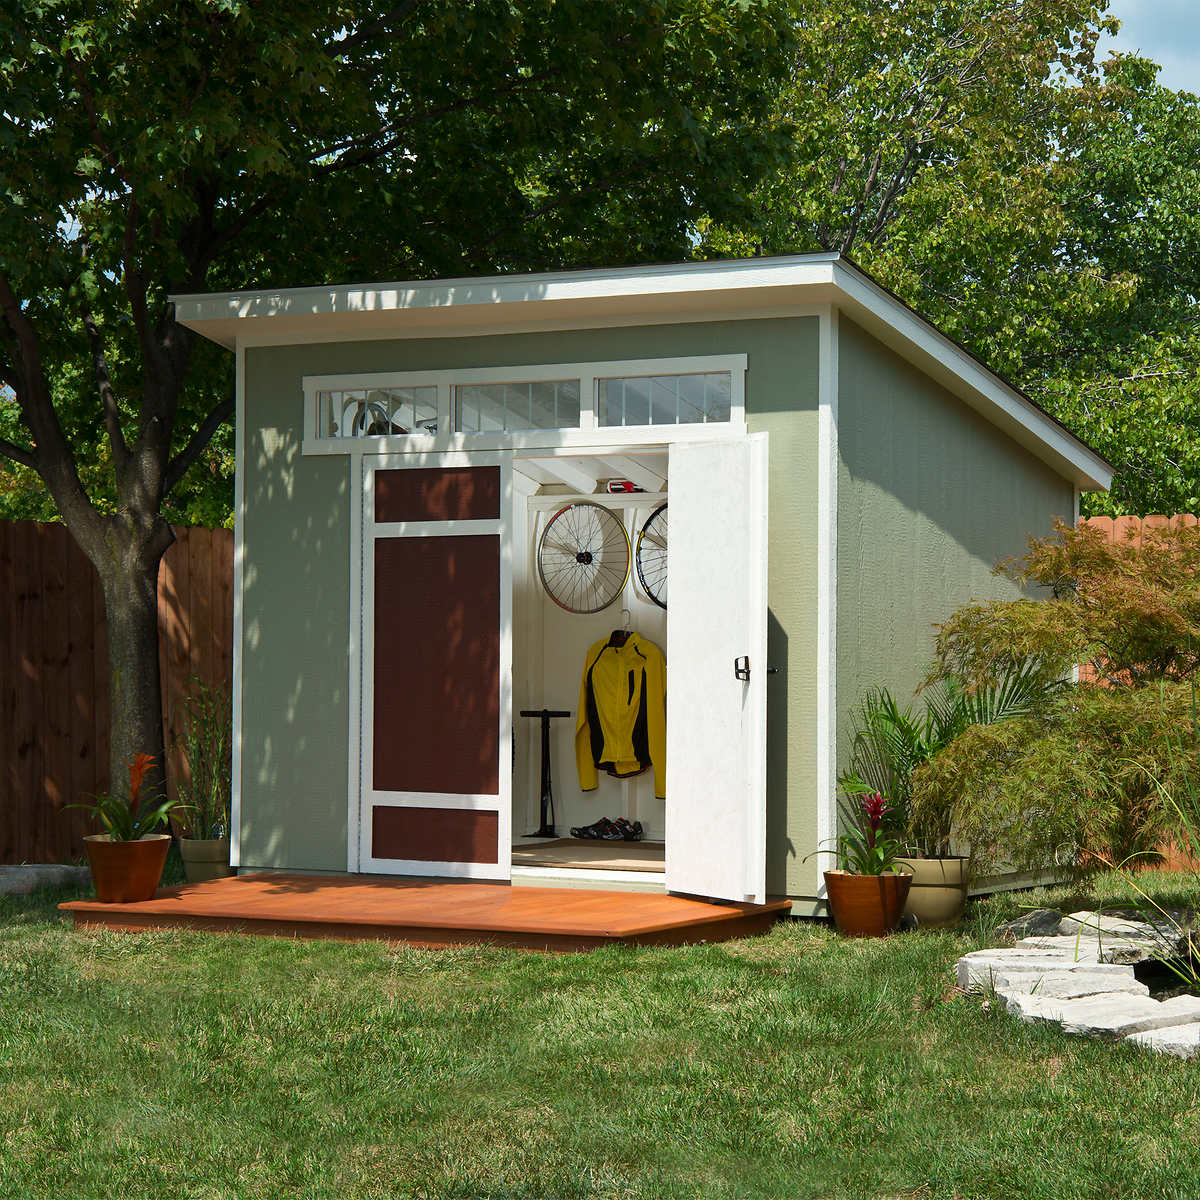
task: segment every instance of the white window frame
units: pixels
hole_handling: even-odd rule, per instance
[[[303,377],[304,411],[302,453],[306,455],[352,454],[357,452],[394,454],[513,449],[548,449],[588,445],[602,448],[637,441],[676,441],[721,438],[745,431],[745,378],[748,357],[744,354],[543,364],[523,366],[310,376]],[[598,379],[646,377],[725,373],[730,374],[730,420],[701,423],[600,427],[597,422]],[[572,379],[580,381],[580,418],[579,427],[479,433],[452,431],[452,395],[454,386],[465,385],[564,381]],[[438,401],[438,433],[359,437],[321,436],[318,427],[319,393],[421,387],[436,386]]]

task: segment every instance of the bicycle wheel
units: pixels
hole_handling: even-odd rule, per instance
[[[595,613],[608,606],[622,594],[630,572],[631,550],[629,537],[622,521],[611,510],[593,502],[584,501],[567,505],[551,516],[538,545],[537,566],[542,584],[550,598],[564,610],[575,613]]]
[[[667,609],[667,547],[668,525],[667,503],[663,503],[650,514],[638,535],[635,559],[639,581],[647,595],[652,601],[663,609]]]

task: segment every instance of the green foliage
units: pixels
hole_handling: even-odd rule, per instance
[[[1097,63],[1097,38],[1116,24],[1103,0],[800,0],[794,68],[775,105],[779,122],[792,130],[790,160],[754,191],[749,221],[704,225],[704,246],[712,253],[772,253],[830,249],[851,255],[898,295],[1015,382],[1117,466],[1111,497],[1085,497],[1087,512],[1186,512],[1200,507],[1200,286],[1200,99],[1159,87],[1153,63],[1122,55]]]
[[[153,755],[139,754],[127,764],[129,776],[127,792],[121,793],[97,793],[90,801],[67,806],[91,812],[103,826],[113,842],[135,841],[147,834],[158,831],[166,822],[168,816],[181,807],[181,801],[163,797],[154,787],[145,785],[145,776],[155,760]]]
[[[894,872],[905,849],[903,841],[891,834],[891,807],[882,794],[863,792],[859,779],[847,778],[841,782],[848,799],[839,802],[842,826],[845,831],[834,839],[841,870],[860,875],[878,875]]]
[[[937,672],[963,676],[975,688],[987,687],[1017,659],[1036,656],[1049,672],[1064,676],[1076,662],[1090,665],[1081,682],[1063,685],[1025,715],[991,724],[973,724],[913,773],[912,821],[949,827],[982,864],[1010,862],[1030,868],[1085,863],[1099,853],[1116,862],[1182,834],[1175,797],[1190,795],[1200,766],[1200,739],[1190,738],[1192,685],[1200,664],[1200,531],[1180,526],[1144,531],[1141,543],[1108,543],[1096,530],[1059,525],[1054,536],[1030,541],[1026,555],[997,568],[1026,587],[1039,589],[1044,598],[964,606],[937,630]]]
[[[1083,662],[1109,684],[1137,686],[1192,677],[1200,667],[1200,527],[1171,526],[1163,529],[1145,528],[1140,543],[1128,540],[1109,543],[1099,531],[1086,526],[1076,530],[1059,522],[1052,537],[1030,540],[1025,556],[1000,563],[995,569],[1042,598],[966,605],[938,627],[935,644],[937,673],[961,676],[976,686],[993,681],[1015,661],[1037,658],[1058,675]]]
[[[750,186],[770,169],[783,135],[766,117],[793,38],[786,0],[619,0],[483,0],[469,5],[361,0],[263,5],[237,0],[94,5],[81,0],[15,0],[0,12],[0,271],[40,338],[42,367],[88,495],[102,514],[120,511],[119,469],[100,407],[102,361],[126,437],[167,438],[176,454],[232,389],[232,357],[174,326],[169,294],[362,278],[415,278],[679,259],[690,254],[690,230],[703,213],[736,220]],[[231,438],[224,434],[210,445],[160,510],[173,522],[228,523],[232,495]],[[27,449],[32,441],[14,394],[30,388],[29,367],[0,319],[0,438]],[[50,517],[55,511],[28,465],[0,468],[0,516]],[[145,410],[144,396],[177,375],[180,393],[155,415]]]
[[[933,679],[924,691],[924,711],[917,713],[912,704],[902,708],[887,688],[871,689],[851,716],[855,729],[848,771],[838,780],[844,791],[856,793],[878,791],[893,802],[892,820],[913,842],[917,851],[937,856],[948,855],[953,832],[947,811],[912,807],[914,773],[974,725],[988,725],[1036,713],[1061,684],[1048,674],[1041,660],[1030,660],[1013,667],[1000,678],[971,690],[956,677],[944,676]]]
[[[973,861],[981,867],[1010,864],[1029,869],[1086,866],[1096,854],[1114,862],[1151,849],[1176,831],[1175,816],[1164,802],[1160,787],[1171,793],[1186,785],[1186,778],[1200,769],[1200,754],[1193,745],[1183,754],[1170,746],[1187,714],[1190,701],[1187,684],[1164,684],[1161,696],[1157,688],[1075,686],[1065,689],[1036,715],[969,729],[914,774],[913,820],[951,825],[957,840],[970,845]]]
[[[227,692],[214,690],[198,678],[193,678],[191,688],[182,703],[182,732],[179,738],[188,766],[188,776],[179,780],[178,791],[183,807],[176,818],[182,836],[199,839],[217,838],[228,835],[231,827],[230,808],[231,771],[231,704]]]

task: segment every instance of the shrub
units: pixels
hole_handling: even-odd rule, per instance
[[[1035,868],[1057,863],[1085,865],[1099,854],[1118,860],[1180,835],[1178,809],[1164,798],[1180,794],[1200,764],[1196,739],[1179,737],[1190,728],[1191,681],[1200,669],[1200,529],[1178,527],[1144,532],[1142,543],[1109,543],[1092,528],[1072,529],[1059,522],[1052,537],[1031,540],[1025,557],[1003,563],[996,569],[1026,586],[1044,589],[1043,598],[965,605],[937,630],[937,665],[927,684],[950,675],[963,678],[971,688],[985,688],[1033,657],[1064,679],[1075,664],[1090,663],[1095,678],[1064,685],[1028,714],[991,724],[972,724],[913,772],[911,821],[952,827],[956,838],[969,843],[977,863]]]

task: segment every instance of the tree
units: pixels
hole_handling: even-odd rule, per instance
[[[781,0],[620,0],[482,0],[465,6],[427,0],[299,0],[283,7],[238,0],[154,0],[96,5],[80,0],[10,0],[0,13],[0,378],[9,391],[0,454],[37,477],[99,575],[105,599],[111,664],[112,774],[141,750],[163,758],[155,593],[159,562],[173,538],[165,506],[233,413],[229,364],[175,321],[168,294],[352,277],[407,277],[662,259],[686,254],[689,228],[703,211],[733,218],[771,159],[777,135],[764,118],[790,32]]]
[[[1141,543],[1110,543],[1088,526],[1075,530],[1060,524],[1053,538],[1031,539],[1026,555],[996,568],[1041,597],[963,606],[937,629],[934,679],[962,677],[975,691],[985,691],[1025,663],[1062,682],[1018,719],[970,726],[915,771],[911,790],[914,819],[951,826],[981,862],[1011,861],[1032,868],[1073,861],[1080,848],[1119,860],[1180,835],[1180,800],[1195,795],[1193,781],[1200,766],[1200,737],[1196,737],[1196,688],[1200,675],[1200,529],[1181,526],[1144,531]],[[1091,665],[1078,682],[1071,682],[1073,664]]]
[[[898,295],[1015,382],[1118,467],[1111,497],[1085,499],[1088,511],[1188,511],[1200,505],[1200,421],[1196,402],[1200,360],[1200,101],[1157,85],[1154,64],[1127,56],[1096,62],[1098,35],[1117,26],[1101,0],[802,0],[793,71],[776,104],[795,129],[788,166],[756,189],[749,223],[706,225],[703,245],[714,254],[834,250],[851,255]]]

